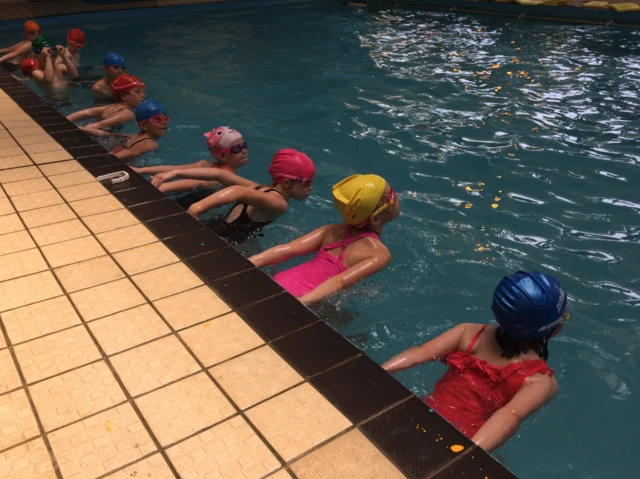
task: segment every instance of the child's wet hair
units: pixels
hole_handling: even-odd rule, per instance
[[[500,356],[509,359],[515,358],[530,351],[535,352],[540,358],[546,361],[548,358],[548,343],[549,337],[526,340],[516,340],[510,337],[503,331],[501,327],[497,327],[495,331],[495,338],[502,351]]]

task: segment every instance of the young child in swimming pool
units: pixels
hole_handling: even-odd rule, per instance
[[[207,146],[215,161],[203,160],[194,163],[183,165],[165,165],[137,168],[132,168],[140,174],[158,175],[154,182],[163,193],[211,189],[221,186],[219,182],[214,180],[186,179],[168,182],[166,178],[157,174],[174,170],[197,169],[204,169],[211,168],[225,170],[235,174],[240,167],[246,165],[248,161],[248,145],[238,131],[225,126],[221,126],[203,135],[207,138]]]
[[[111,136],[110,132],[102,131],[106,128],[111,128],[135,121],[135,116],[133,111],[145,98],[145,84],[140,81],[137,77],[127,74],[121,74],[113,82],[111,86],[112,95],[117,102],[109,105],[90,108],[68,115],[67,119],[73,122],[77,122],[89,118],[99,118],[99,121],[90,124],[84,127],[78,127],[82,130],[91,135],[98,136]]]
[[[0,49],[0,64],[9,71],[14,71],[18,69],[21,64],[25,59],[33,57],[32,50],[32,43],[37,37],[41,35],[41,30],[38,24],[33,21],[26,21],[23,26],[25,39],[11,46]]]
[[[269,265],[277,265],[298,256],[316,252],[316,256],[311,260],[275,275],[274,280],[305,304],[314,303],[340,290],[346,290],[358,282],[384,269],[391,260],[390,252],[379,238],[385,225],[398,217],[400,208],[396,193],[381,176],[371,175],[353,175],[341,181],[332,188],[335,205],[343,217],[344,223],[327,225],[317,229],[286,244],[276,246],[249,258],[259,268]]]
[[[113,82],[119,75],[123,74],[126,67],[125,59],[120,55],[114,52],[111,52],[106,54],[103,60],[103,69],[105,73],[105,77],[93,84],[90,91],[97,97],[103,99],[113,99],[111,88]]]
[[[312,185],[315,174],[314,162],[306,155],[293,149],[282,149],[276,153],[268,169],[273,181],[272,185],[260,185],[222,168],[191,168],[183,170],[173,170],[154,176],[153,183],[157,188],[164,181],[179,177],[209,181],[217,181],[227,187],[193,204],[188,208],[188,212],[196,218],[211,209],[234,204],[222,222],[230,228],[219,231],[222,236],[248,237],[273,221],[288,211],[288,200],[292,198],[298,201],[304,201],[313,189]]]
[[[32,49],[34,54],[34,58],[29,58],[24,60],[21,65],[21,71],[28,72],[25,77],[33,79],[47,94],[50,98],[59,99],[68,94],[68,85],[63,71],[75,71],[75,68],[66,57],[61,68],[54,65],[54,60],[58,53],[64,51],[64,47],[58,46],[58,50],[54,50],[51,44],[47,38],[41,35],[32,41]],[[69,69],[63,70],[62,66]]]
[[[520,271],[502,279],[493,293],[492,311],[499,326],[463,323],[426,343],[409,349],[387,361],[383,366],[388,372],[393,373],[430,361],[441,360],[449,369],[436,385],[434,390],[424,401],[463,433],[488,452],[498,448],[516,432],[522,422],[556,395],[558,384],[553,371],[547,364],[549,339],[559,334],[570,317],[573,308],[564,288],[551,276],[536,272],[524,272]]]
[[[79,29],[75,28],[70,30],[67,36],[67,47],[57,46],[56,48],[59,54],[53,65],[60,70],[67,78],[74,80],[79,77],[78,69],[80,65],[80,51],[84,48],[86,41],[85,34]]]
[[[133,135],[110,152],[123,162],[131,162],[142,155],[158,148],[157,140],[165,135],[167,131],[169,123],[169,118],[166,111],[159,103],[149,100],[145,100],[134,110],[135,118],[141,131],[137,134]]]

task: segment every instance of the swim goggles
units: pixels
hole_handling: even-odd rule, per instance
[[[303,178],[285,174],[278,174],[278,176],[283,178],[292,179],[300,183],[305,187],[309,187],[312,186],[313,182],[313,178]]]
[[[572,302],[568,301],[563,312],[560,317],[551,323],[544,326],[539,329],[538,332],[546,331],[552,329],[561,324],[563,324],[569,321],[574,307]]]
[[[69,45],[73,47],[76,50],[81,50],[83,47],[84,49],[85,44],[80,43],[72,41],[69,41]]]
[[[248,143],[246,142],[241,143],[243,144],[238,144],[228,149],[221,150],[217,150],[216,153],[235,154],[237,154],[248,148]]]
[[[388,198],[383,205],[382,205],[372,213],[369,217],[369,218],[379,214],[389,207],[389,206],[393,205],[397,202],[398,196],[394,189],[390,187],[389,191]]]
[[[29,35],[41,35],[41,30],[32,30],[34,31],[30,31],[26,32],[28,36]]]
[[[163,123],[169,124],[170,120],[168,116],[164,114],[158,114],[148,119],[147,121],[158,125],[165,124]]]
[[[50,46],[46,46],[42,48],[33,48],[33,52],[34,54],[38,54],[42,53],[43,49],[48,47],[51,54],[52,57],[57,55],[58,54],[57,50],[56,50]]]

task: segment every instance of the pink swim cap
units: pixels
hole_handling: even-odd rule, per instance
[[[282,149],[275,154],[268,169],[269,174],[272,176],[274,183],[281,183],[287,179],[294,179],[298,178],[312,180],[315,175],[315,167],[313,161],[305,154],[294,149]]]
[[[207,138],[207,145],[209,150],[212,155],[227,149],[231,143],[232,143],[243,136],[237,131],[225,126],[221,126],[203,135]]]

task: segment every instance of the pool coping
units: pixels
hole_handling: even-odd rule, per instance
[[[127,171],[131,177],[128,181],[106,187],[125,207],[205,283],[299,374],[355,425],[340,434],[356,429],[363,433],[406,477],[416,479],[457,477],[462,471],[472,477],[484,470],[493,478],[515,478],[512,474],[433,411],[400,383],[252,264],[218,237],[161,193],[146,180],[100,146],[18,80],[0,68],[0,88],[67,151],[83,168],[95,177],[114,171]],[[464,452],[454,455],[442,450],[444,445],[464,444]],[[425,454],[430,448],[433,455]],[[7,345],[12,346],[7,335]]]

